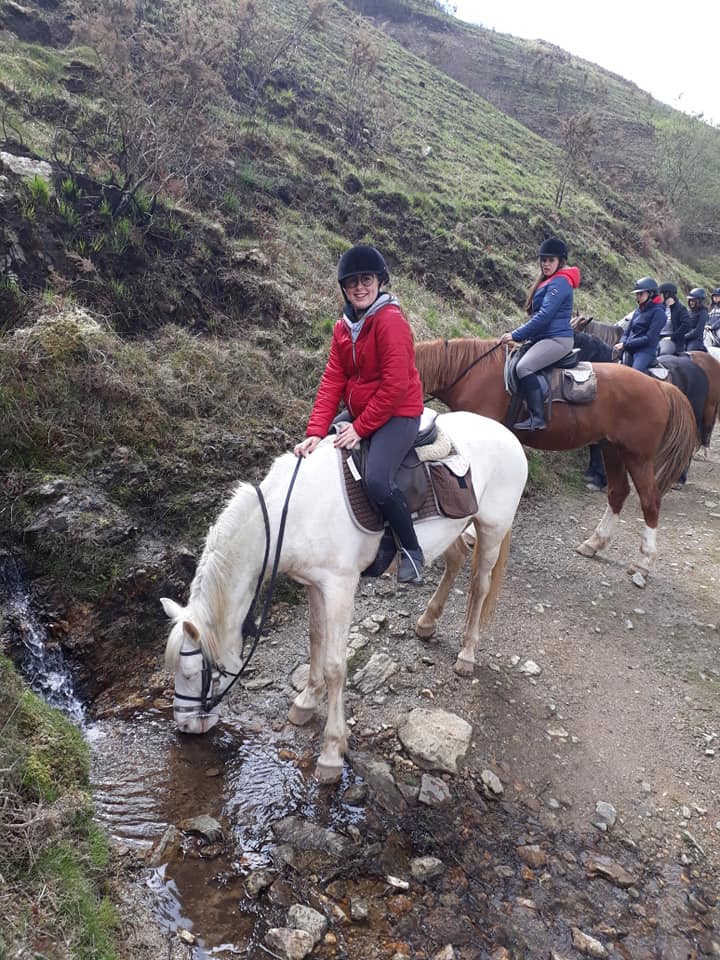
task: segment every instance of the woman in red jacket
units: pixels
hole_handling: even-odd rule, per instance
[[[338,279],[345,301],[344,314],[334,327],[329,359],[322,376],[304,440],[293,448],[296,456],[309,456],[328,433],[342,400],[351,419],[338,424],[334,445],[342,449],[352,449],[365,437],[369,442],[365,481],[368,495],[379,505],[387,524],[376,559],[362,574],[368,576],[380,576],[388,567],[399,549],[398,581],[421,583],[424,558],[416,536],[406,499],[394,482],[399,466],[416,438],[423,406],[423,390],[414,359],[414,343],[412,331],[395,298],[380,288],[390,280],[385,260],[376,248],[359,244],[345,252],[338,265]]]

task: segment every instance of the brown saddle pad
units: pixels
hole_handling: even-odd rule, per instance
[[[595,398],[597,390],[597,378],[592,367],[589,363],[579,362],[576,367],[569,369],[553,369],[550,381],[550,400],[582,405],[591,403]]]
[[[415,469],[425,471],[428,480],[422,501],[418,503],[409,502],[414,523],[439,516],[459,519],[472,516],[477,512],[478,506],[473,487],[470,468],[464,476],[459,477],[441,462],[419,463]],[[363,483],[354,476],[348,464],[348,456],[339,451],[344,487],[348,509],[356,525],[366,532],[378,532],[383,529],[384,521],[378,508],[367,496]]]

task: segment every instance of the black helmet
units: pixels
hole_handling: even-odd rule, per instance
[[[706,297],[706,292],[704,288],[697,287],[692,289],[688,294],[688,299],[700,300],[704,300]]]
[[[658,293],[658,285],[656,280],[651,277],[643,277],[636,281],[632,293],[647,292],[653,294]]]
[[[345,280],[351,276],[363,273],[369,273],[378,275],[381,284],[389,282],[389,273],[384,259],[377,249],[371,245],[354,245],[341,256],[338,266],[338,280],[341,286]]]
[[[548,256],[557,257],[562,260],[566,260],[568,256],[568,249],[566,244],[561,239],[554,237],[550,237],[541,244],[538,250],[538,257]]]
[[[716,287],[718,288],[713,289],[711,293],[711,296],[720,296],[720,287]]]
[[[660,285],[658,289],[660,294],[665,298],[670,297],[676,298],[678,293],[676,285],[669,282],[665,282]]]

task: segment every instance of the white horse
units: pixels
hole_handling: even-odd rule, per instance
[[[309,602],[310,671],[307,685],[290,706],[289,720],[304,725],[315,714],[325,687],[329,696],[323,744],[315,772],[319,780],[329,783],[340,778],[347,739],[343,694],[346,672],[346,644],[352,617],[355,592],[361,572],[374,558],[381,535],[360,531],[349,514],[342,485],[339,452],[326,440],[301,465],[291,453],[278,458],[259,487],[267,509],[267,528],[257,487],[241,483],[209,532],[185,608],[171,600],[162,599],[164,610],[173,623],[166,647],[166,664],[175,674],[174,718],[179,731],[199,734],[208,731],[218,720],[219,702],[240,667],[242,629],[261,581],[268,576],[263,557],[274,557],[285,506],[288,515],[277,569],[305,586]],[[471,521],[476,536],[463,642],[454,668],[461,675],[472,675],[481,627],[493,613],[507,560],[511,527],[527,477],[527,462],[521,443],[501,424],[472,413],[459,412],[440,415],[436,421],[471,466],[478,511],[467,519],[433,518],[417,523],[418,538],[428,563],[444,553],[447,569],[417,628],[419,636],[430,637],[468,550],[460,535]],[[288,489],[294,476],[295,484],[287,506]]]
[[[720,342],[707,327],[705,328],[704,335],[704,344],[711,356],[713,356],[716,360],[720,361]]]

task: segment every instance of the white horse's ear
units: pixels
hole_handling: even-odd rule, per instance
[[[185,620],[182,624],[183,630],[194,642],[198,642],[200,635],[198,630],[192,622]]]
[[[172,620],[177,620],[182,614],[183,608],[176,602],[168,598],[161,598],[160,601],[167,617]]]

